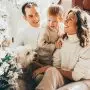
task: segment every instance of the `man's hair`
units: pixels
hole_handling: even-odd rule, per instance
[[[29,2],[25,3],[22,7],[22,11],[23,15],[26,15],[25,8],[29,8],[34,7],[32,6],[38,7],[36,3],[34,2]]]
[[[63,10],[62,6],[58,5],[51,5],[50,7],[49,5],[48,11],[48,15],[49,15],[58,16],[56,15],[62,16],[63,14]]]

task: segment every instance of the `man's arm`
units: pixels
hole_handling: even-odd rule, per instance
[[[52,66],[46,65],[48,66],[44,66],[42,67],[37,69],[33,72],[33,76],[31,77],[35,78],[38,74],[45,73],[46,70],[50,67]]]
[[[22,31],[18,33],[17,34],[15,38],[14,37],[14,42],[11,46],[11,48],[19,46],[23,46],[24,44],[24,36]]]

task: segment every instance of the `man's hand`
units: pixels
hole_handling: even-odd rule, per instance
[[[34,78],[39,74],[43,73],[51,66],[46,66],[42,67],[38,69],[36,69],[33,73],[32,77]]]

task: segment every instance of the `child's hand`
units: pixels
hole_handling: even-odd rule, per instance
[[[62,42],[58,40],[55,44],[55,46],[57,49],[61,48],[62,44]]]
[[[34,78],[39,74],[43,73],[51,66],[46,66],[42,67],[38,69],[36,69],[33,73],[32,77]]]

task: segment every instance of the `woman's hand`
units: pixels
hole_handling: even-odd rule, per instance
[[[43,73],[51,66],[46,66],[42,67],[38,69],[36,69],[33,73],[32,77],[34,78],[39,74]]]

